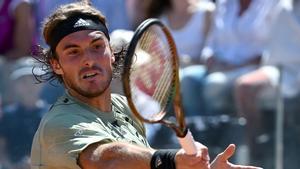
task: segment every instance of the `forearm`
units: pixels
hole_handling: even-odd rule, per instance
[[[100,144],[102,145],[96,143],[91,145],[84,150],[80,155],[79,159],[79,163],[83,169],[103,169],[101,168],[110,169],[146,169],[150,169],[150,163],[152,155],[154,152],[154,150],[148,148],[144,148],[129,144],[130,143],[125,143],[115,142],[117,143]]]
[[[85,148],[79,156],[78,163],[83,169],[146,169],[151,169],[151,160],[155,160],[158,154],[152,155],[157,151],[150,148],[146,148],[133,145],[128,143],[118,142],[111,143],[103,144],[95,143]],[[189,155],[185,154],[183,149],[177,150],[175,157],[171,154],[167,153],[168,154],[163,153],[159,155],[162,163],[160,167],[166,167],[170,169],[176,165],[176,169],[209,169],[209,157],[207,148],[198,142],[197,147],[198,151],[196,155]],[[175,160],[175,165],[172,164],[172,160]],[[155,161],[153,164],[155,165]]]

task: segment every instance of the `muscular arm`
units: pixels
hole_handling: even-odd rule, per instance
[[[150,161],[153,154],[155,150],[147,148],[144,148],[133,145],[126,143],[117,142],[104,144],[95,143],[88,146],[80,155],[78,160],[78,164],[84,169],[97,169],[122,169],[126,168],[131,169],[150,169]]]
[[[102,144],[96,143],[92,144],[85,148],[79,156],[78,163],[83,169],[145,169],[150,169],[150,162],[155,150],[148,148],[144,148],[133,145],[126,143],[114,142],[116,143],[112,143]],[[198,144],[198,151],[197,155],[186,155],[181,148],[177,153],[175,159],[176,169],[209,169],[209,163],[208,150],[205,146]]]

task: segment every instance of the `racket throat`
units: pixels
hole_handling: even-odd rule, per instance
[[[185,128],[181,130],[178,128],[178,130],[180,131],[176,132],[177,137],[178,137],[182,138],[186,136],[189,130],[187,129],[189,128]]]
[[[175,132],[177,136],[178,137],[182,138],[186,136],[188,132],[188,128],[185,127],[183,128],[178,127],[177,125],[169,121],[165,121],[167,120],[163,121],[163,120],[159,122],[162,123],[168,127],[172,128]]]

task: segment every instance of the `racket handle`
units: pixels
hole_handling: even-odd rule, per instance
[[[194,139],[190,131],[188,129],[186,136],[184,137],[177,137],[182,148],[185,150],[186,154],[191,155],[195,155],[197,152],[197,150]]]

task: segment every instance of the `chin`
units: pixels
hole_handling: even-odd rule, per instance
[[[86,93],[84,96],[88,98],[94,98],[102,95],[102,93]]]
[[[88,98],[92,98],[100,96],[105,92],[102,90],[98,90],[96,91],[80,91],[79,94],[83,96]]]
[[[86,97],[96,97],[101,95],[106,92],[109,88],[109,86],[104,86],[106,87],[100,86],[96,86],[98,87],[92,86],[94,87],[90,87],[83,89],[80,91],[81,95],[85,96]]]
[[[100,85],[89,85],[82,88],[82,90],[86,92],[84,93],[95,94],[95,95],[98,94],[104,93],[105,90],[107,90],[107,86],[105,85],[106,86]]]
[[[69,83],[69,88],[78,94],[84,97],[91,98],[97,97],[102,95],[103,94],[108,90],[109,90],[110,82],[109,80],[104,82],[98,83],[95,82],[91,83],[92,82],[86,83],[80,83],[74,84],[76,83]]]

